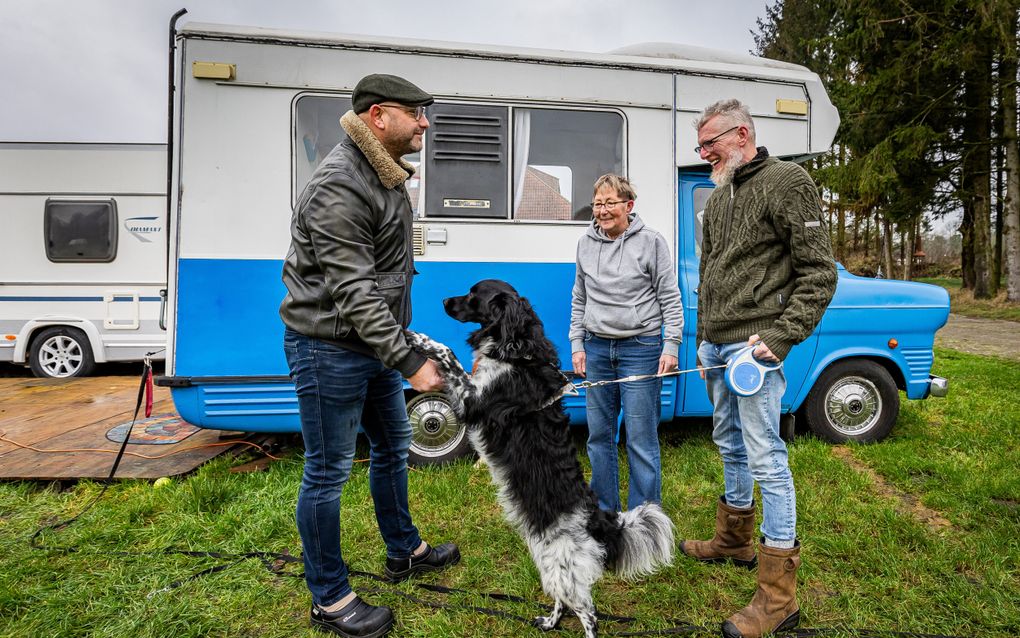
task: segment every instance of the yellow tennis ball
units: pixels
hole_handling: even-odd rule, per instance
[[[168,477],[160,477],[153,483],[153,487],[157,488],[161,488],[172,484],[172,480]]]

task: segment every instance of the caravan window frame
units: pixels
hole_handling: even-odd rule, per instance
[[[118,251],[118,231],[119,217],[116,199],[112,197],[102,198],[47,198],[44,203],[43,214],[43,238],[46,257],[51,263],[110,263],[116,259]],[[82,256],[67,256],[53,250],[52,243],[52,234],[54,230],[53,217],[56,213],[56,208],[66,208],[73,205],[93,207],[104,206],[105,220],[108,224],[105,240],[108,244],[107,250],[101,253],[95,252]],[[95,234],[90,237],[96,239],[100,239],[100,234]]]
[[[619,136],[621,174],[627,177],[629,169],[629,120],[624,109],[608,106],[593,107],[588,105],[566,104],[531,103],[523,101],[437,98],[436,103],[469,106],[499,107],[507,109],[508,131],[508,156],[506,162],[505,196],[508,203],[505,217],[473,217],[469,215],[429,215],[425,207],[425,191],[428,181],[428,155],[430,141],[427,133],[422,151],[418,153],[417,171],[414,179],[424,186],[418,190],[414,203],[414,217],[416,221],[441,221],[445,223],[476,223],[558,225],[584,226],[590,223],[590,216],[572,219],[538,219],[517,217],[513,208],[513,199],[515,182],[514,167],[514,123],[517,109],[553,111],[559,113],[599,113],[617,115],[620,123]],[[302,91],[294,95],[291,104],[290,140],[291,150],[291,207],[296,206],[298,198],[305,185],[297,183],[299,143],[298,101],[307,97],[351,99],[351,92],[316,91]],[[588,203],[571,201],[571,206]],[[338,111],[337,120],[344,114]]]

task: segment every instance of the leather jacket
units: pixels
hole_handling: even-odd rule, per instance
[[[424,356],[411,349],[402,333],[411,321],[411,284],[414,273],[411,205],[404,183],[415,170],[407,161],[395,162],[368,127],[350,110],[340,121],[349,136],[340,142],[319,165],[299,198],[292,217],[290,249],[284,263],[282,278],[288,292],[280,307],[281,318],[291,330],[378,358],[388,367],[396,369],[408,378],[426,362]]]

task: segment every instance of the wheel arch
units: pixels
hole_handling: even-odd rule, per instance
[[[802,386],[797,396],[791,405],[790,412],[796,411],[802,408],[810,392],[814,387],[820,377],[828,368],[837,363],[852,360],[867,360],[882,366],[891,376],[898,390],[905,390],[906,385],[904,372],[898,363],[886,352],[873,348],[856,348],[833,351],[826,356],[818,360],[812,368],[808,379]]]
[[[105,363],[107,359],[104,345],[98,329],[92,321],[75,317],[45,317],[31,320],[24,325],[19,333],[14,352],[14,362],[21,364],[27,362],[31,349],[32,344],[42,330],[51,327],[64,327],[77,329],[84,333],[89,342],[93,358],[96,363]]]

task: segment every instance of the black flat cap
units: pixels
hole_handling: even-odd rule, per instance
[[[394,102],[408,106],[426,106],[435,102],[433,97],[405,79],[397,76],[385,74],[372,74],[361,79],[355,87],[352,98],[352,104],[354,112],[359,114],[365,112],[374,104],[385,102]]]

